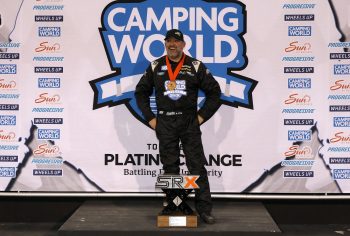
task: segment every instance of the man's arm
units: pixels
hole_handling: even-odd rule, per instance
[[[136,87],[135,93],[135,97],[137,102],[137,104],[143,114],[146,121],[149,122],[154,119],[155,119],[155,116],[151,109],[150,104],[150,98],[148,98],[152,95],[154,87],[152,66],[149,66],[146,71],[144,75],[141,78]],[[149,123],[152,128],[156,128],[151,126],[155,122],[151,123]]]
[[[221,94],[221,90],[219,85],[212,75],[207,69],[203,63],[201,63],[197,74],[199,81],[199,88],[204,92],[206,96],[204,105],[203,106],[198,112],[198,118],[200,123],[201,123],[207,120],[217,111],[221,104],[220,99]]]

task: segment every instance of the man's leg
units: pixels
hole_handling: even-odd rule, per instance
[[[159,117],[157,120],[156,134],[159,141],[159,150],[161,163],[163,164],[163,169],[166,174],[179,174],[180,168],[179,169],[180,161],[180,157],[179,138],[176,133],[176,129],[171,129],[172,123],[172,119],[168,117]]]
[[[196,190],[195,199],[196,209],[199,214],[204,213],[210,214],[212,209],[212,205],[209,182],[206,169],[205,168],[205,157],[201,137],[201,132],[199,128],[197,117],[188,117],[188,123],[187,121],[188,127],[182,131],[180,137],[183,149],[186,159],[186,163],[187,167],[191,174],[200,176],[197,183],[201,189]]]
[[[195,192],[195,199],[196,209],[199,214],[204,212],[210,214],[212,209],[212,205],[210,189],[207,173],[205,166],[205,158],[202,145],[201,146],[200,134],[198,135],[188,135],[186,138],[182,139],[182,143],[186,160],[187,167],[190,173],[194,175],[198,175],[200,176],[197,182],[199,188]]]
[[[180,171],[180,160],[179,155],[180,157],[179,139],[176,133],[176,128],[173,127],[174,125],[173,119],[170,117],[159,116],[157,120],[156,132],[159,143],[159,147],[160,159],[163,166],[164,174],[169,174],[169,175],[173,174],[178,175]],[[163,215],[170,215],[178,208],[171,202],[174,196],[175,192],[171,189],[165,190],[166,196],[163,204],[165,208],[161,211]]]

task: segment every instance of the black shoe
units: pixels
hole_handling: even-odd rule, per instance
[[[204,213],[206,212],[202,213],[201,212],[200,217],[205,223],[210,224],[214,224],[215,222],[215,218],[209,213]]]

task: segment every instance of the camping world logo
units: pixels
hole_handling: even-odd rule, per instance
[[[136,104],[134,93],[135,88],[142,75],[150,63],[166,53],[164,46],[164,36],[168,30],[175,28],[183,32],[186,43],[185,54],[200,60],[206,65],[220,85],[222,90],[221,99],[222,104],[234,107],[242,107],[253,109],[253,102],[252,93],[258,81],[234,73],[244,69],[248,64],[248,59],[246,55],[246,44],[243,36],[246,32],[246,12],[245,5],[239,1],[215,0],[194,0],[190,1],[184,0],[147,0],[121,1],[112,1],[102,12],[100,33],[111,69],[114,73],[109,74],[89,82],[94,92],[94,100],[93,109],[98,109],[107,106],[111,107],[118,105],[125,104],[133,115],[145,124],[147,124]],[[203,93],[199,91],[199,97],[204,97]],[[154,96],[150,100],[154,104]],[[204,103],[198,103],[199,107]]]

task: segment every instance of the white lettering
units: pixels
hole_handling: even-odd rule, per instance
[[[110,28],[114,31],[120,32],[124,31],[125,27],[123,26],[118,26],[114,23],[114,19],[116,15],[116,14],[120,13],[124,13],[125,14],[126,12],[124,8],[116,8],[114,9],[109,13],[108,18],[108,24]]]
[[[167,30],[171,28],[171,18],[170,8],[165,8],[159,20],[158,19],[152,7],[147,9],[146,29],[146,30],[151,32],[152,24],[153,23],[156,29],[159,30],[161,29],[165,22]]]
[[[126,48],[129,53],[130,59],[132,63],[136,63],[144,38],[144,35],[139,35],[137,39],[137,41],[135,47],[132,45],[132,41],[130,37],[130,35],[123,35],[121,42],[120,48],[119,49],[115,38],[113,35],[108,36],[116,63],[121,63]]]

